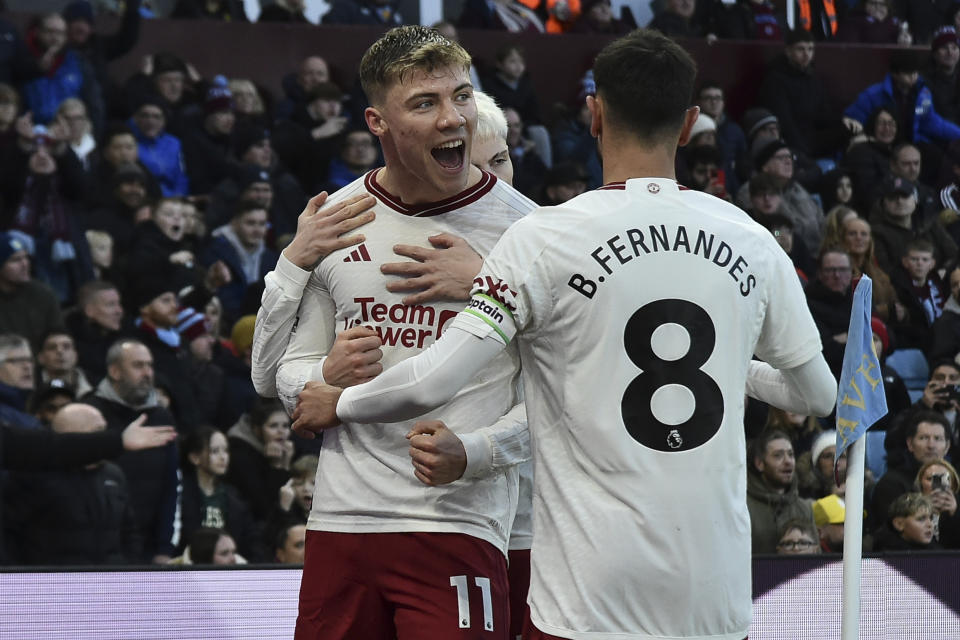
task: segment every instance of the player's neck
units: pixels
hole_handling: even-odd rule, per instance
[[[377,173],[376,180],[379,185],[395,197],[405,204],[420,204],[436,202],[452,197],[478,183],[482,176],[481,171],[471,164],[466,169],[466,182],[445,188],[441,185],[434,184],[408,172],[401,165],[388,162],[386,166]]]
[[[603,176],[603,183],[623,182],[632,178],[663,178],[676,180],[675,163],[675,147],[658,146],[653,148],[643,147],[634,142],[623,143],[619,142],[612,143],[605,139],[602,144]]]

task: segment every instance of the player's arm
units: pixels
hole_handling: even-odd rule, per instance
[[[313,437],[314,433],[346,421],[363,423],[380,422],[396,422],[416,417],[446,403],[505,347],[505,342],[491,334],[480,337],[457,326],[450,326],[443,334],[440,339],[423,352],[396,365],[369,382],[343,390],[319,383],[307,383],[300,394],[293,416],[293,430],[305,437]]]
[[[789,412],[805,415],[826,416],[830,414],[836,405],[837,383],[821,353],[797,367],[779,370],[764,362],[753,360],[749,365],[746,388],[747,395]]]
[[[297,231],[293,240],[283,251],[275,270],[268,273],[265,279],[265,288],[256,320],[252,356],[252,381],[260,396],[274,397],[278,395],[276,383],[279,363],[287,347],[303,292],[311,272],[319,260],[336,250],[357,244],[364,240],[363,234],[345,235],[375,218],[371,207],[376,203],[373,197],[365,194],[352,197],[321,209],[327,198],[325,191],[310,200],[298,218]]]

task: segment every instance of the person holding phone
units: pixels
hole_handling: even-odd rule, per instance
[[[957,494],[960,489],[960,477],[954,467],[944,459],[938,458],[927,462],[920,467],[915,480],[915,489],[929,498],[934,508],[937,530],[935,535],[943,547],[949,549],[960,549],[960,514],[958,510]]]

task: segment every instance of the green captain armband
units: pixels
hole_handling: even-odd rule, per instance
[[[498,334],[505,344],[509,344],[516,332],[516,327],[512,311],[499,301],[488,295],[476,292],[471,299],[468,305],[462,312],[478,318],[491,327]]]

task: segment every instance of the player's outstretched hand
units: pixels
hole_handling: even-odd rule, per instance
[[[298,397],[297,405],[292,415],[293,420],[292,429],[298,435],[307,439],[314,439],[316,434],[340,424],[336,414],[336,405],[343,390],[315,381],[308,381]]]
[[[175,428],[171,426],[143,426],[147,418],[147,414],[142,414],[127,426],[121,434],[123,447],[126,451],[134,451],[158,447],[165,445],[175,439],[177,434]]]
[[[410,443],[409,454],[413,463],[415,476],[426,485],[435,486],[453,482],[462,477],[467,465],[466,453],[461,440],[442,421],[418,421],[406,436]]]
[[[382,343],[375,330],[364,326],[357,326],[346,330],[338,334],[323,364],[322,371],[325,382],[336,387],[344,388],[368,381],[380,374],[383,368],[379,361],[383,355],[381,349]]]
[[[362,234],[345,235],[374,219],[375,215],[372,209],[376,202],[375,198],[369,195],[359,195],[336,203],[326,208],[321,209],[327,198],[327,192],[322,192],[309,200],[305,208],[298,218],[296,235],[291,243],[283,251],[283,255],[289,260],[302,269],[313,269],[318,261],[336,250],[361,243],[366,239]]]
[[[392,292],[418,292],[403,298],[403,304],[412,305],[438,300],[469,300],[474,279],[482,266],[483,260],[464,239],[451,234],[443,233],[428,238],[433,249],[409,245],[396,245],[393,251],[401,256],[412,258],[414,262],[387,263],[380,267],[383,274],[402,276],[402,279],[388,283],[387,289]]]

